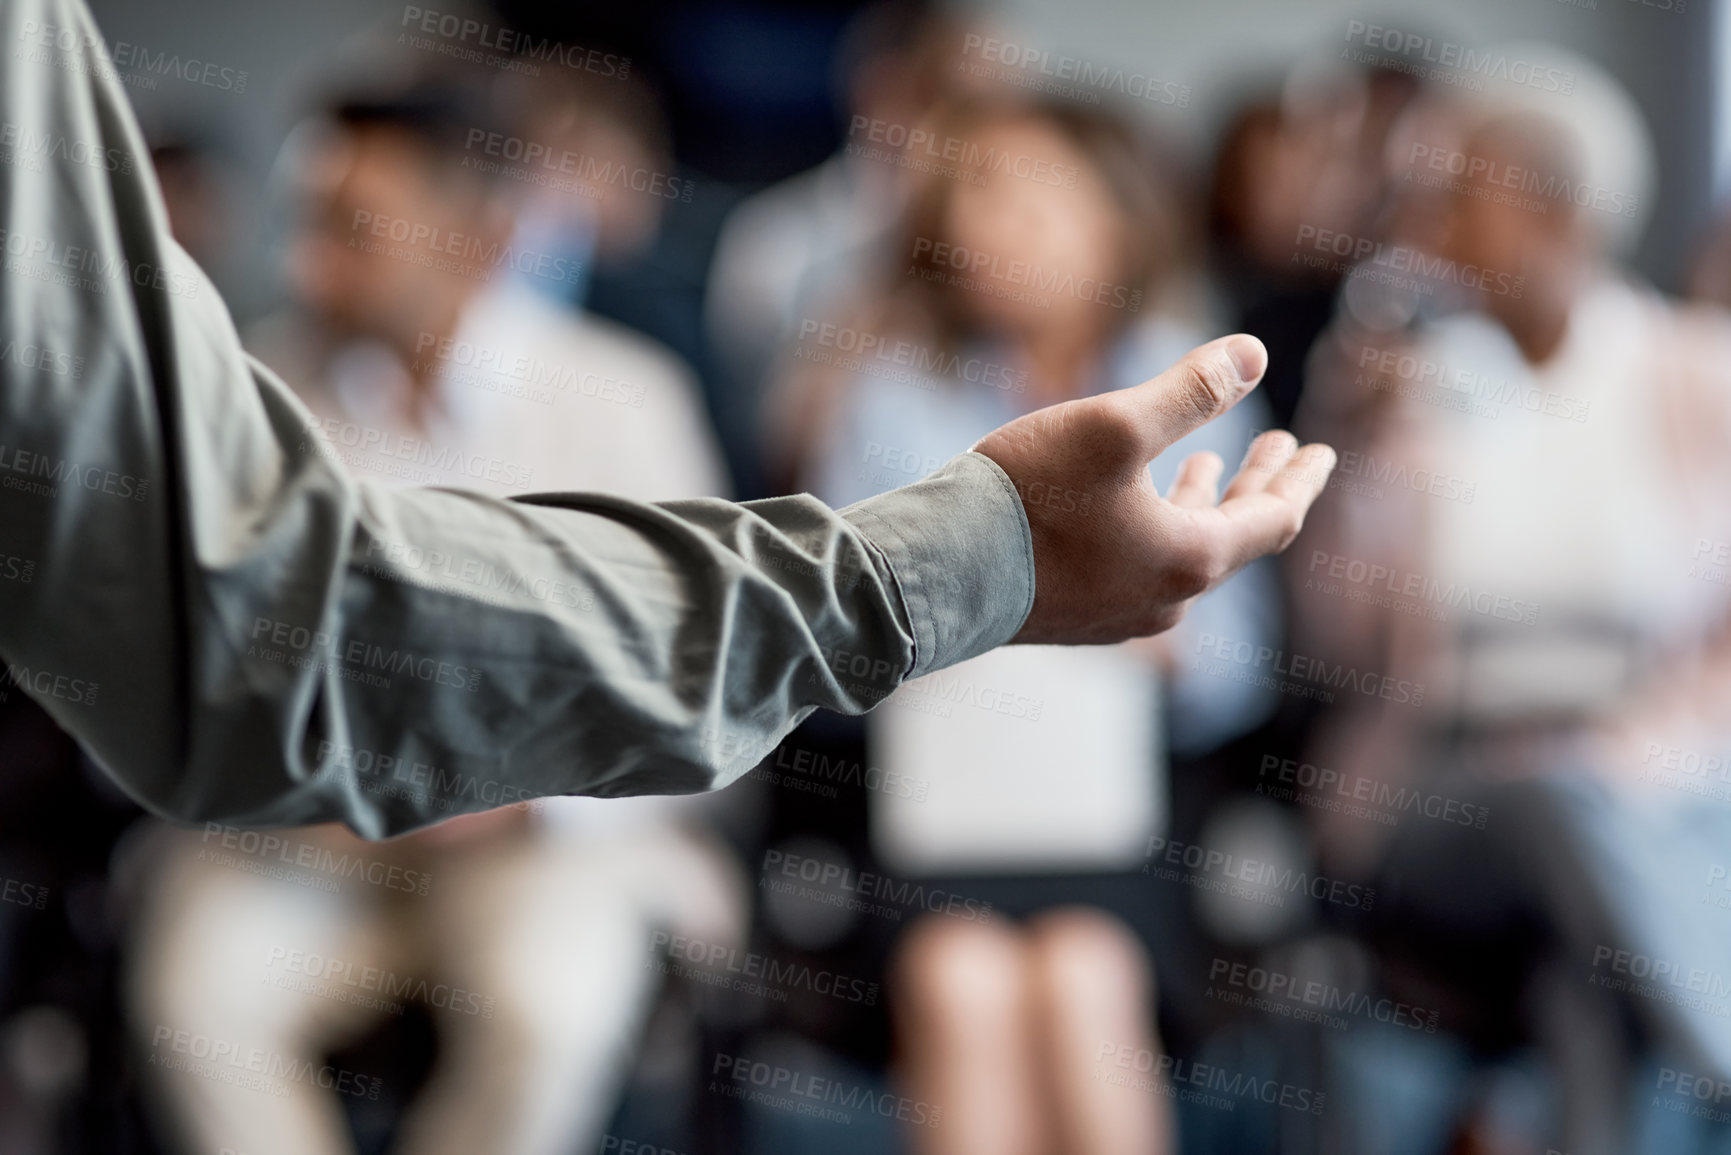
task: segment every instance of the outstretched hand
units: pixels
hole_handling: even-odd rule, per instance
[[[1216,495],[1225,464],[1212,452],[1187,457],[1167,495],[1157,495],[1147,465],[1174,442],[1228,409],[1255,387],[1267,365],[1267,353],[1257,339],[1241,333],[1200,346],[1159,376],[1139,386],[1064,403],[1029,414],[990,433],[973,447],[1002,467],[1021,496],[1032,532],[1036,585],[1034,606],[1014,641],[1026,643],[1110,643],[1160,633],[1179,622],[1191,601],[1257,558],[1283,549],[1294,539],[1335,463],[1334,451],[1322,443],[1300,447],[1290,433],[1274,430],[1258,437],[1222,497]],[[1046,501],[1053,494],[1081,494],[1085,500]]]

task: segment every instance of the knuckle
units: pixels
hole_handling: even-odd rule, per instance
[[[1193,357],[1184,364],[1181,396],[1187,407],[1205,421],[1227,409],[1238,391],[1237,377],[1217,357]]]
[[[1224,567],[1218,552],[1208,541],[1198,538],[1179,547],[1173,559],[1172,583],[1178,596],[1185,599],[1192,598],[1206,591],[1217,578],[1217,570]]]
[[[1284,551],[1295,540],[1302,528],[1304,518],[1302,512],[1296,508],[1289,508],[1285,513],[1281,524],[1276,552]]]
[[[1232,560],[1223,543],[1212,545],[1205,553],[1203,563],[1204,590],[1212,589],[1227,579],[1233,571]]]

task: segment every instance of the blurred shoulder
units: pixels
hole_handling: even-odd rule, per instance
[[[1664,339],[1678,342],[1683,353],[1691,359],[1699,357],[1722,374],[1731,373],[1731,311],[1716,303],[1686,300],[1668,302],[1652,291],[1648,304],[1658,323],[1668,329]]]
[[[731,234],[737,242],[758,239],[765,233],[782,233],[812,226],[831,215],[837,208],[851,202],[851,188],[842,164],[832,159],[751,194],[739,203],[729,216],[723,234]]]
[[[653,391],[691,392],[695,389],[693,370],[680,356],[656,340],[616,322],[564,306],[526,288],[514,286],[492,293],[478,303],[466,328],[509,336],[512,351],[560,368],[562,376],[615,381]]]

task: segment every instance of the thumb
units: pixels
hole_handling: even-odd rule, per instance
[[[1246,333],[1223,337],[1197,347],[1164,372],[1139,386],[1107,395],[1115,405],[1123,406],[1136,435],[1139,456],[1145,461],[1152,460],[1177,440],[1231,408],[1259,382],[1267,367],[1267,353],[1260,340]]]

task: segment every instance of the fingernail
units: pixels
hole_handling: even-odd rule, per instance
[[[1256,383],[1267,369],[1267,354],[1263,344],[1255,337],[1245,334],[1237,334],[1226,342],[1226,350],[1234,365],[1240,380],[1249,385]]]

